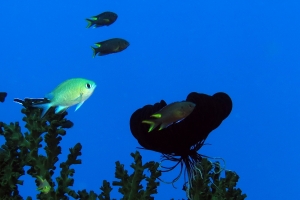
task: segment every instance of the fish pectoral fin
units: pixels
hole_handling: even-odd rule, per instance
[[[78,102],[82,102],[82,99],[83,93],[79,93],[81,94],[76,98],[72,101]]]
[[[161,130],[168,127],[170,124],[168,123],[162,123],[160,126],[159,130]]]
[[[151,117],[157,118],[161,118],[161,114],[158,113],[156,114],[151,115]]]
[[[111,21],[108,19],[103,19],[103,21],[107,22]]]
[[[83,100],[82,102],[81,102],[76,106],[75,111],[79,109],[82,105],[84,102]]]
[[[119,50],[119,45],[118,47],[114,49],[114,52],[118,52]]]
[[[55,109],[55,114],[60,113],[66,111],[68,107],[66,106],[57,106]]]

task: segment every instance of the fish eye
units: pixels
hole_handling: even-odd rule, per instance
[[[91,88],[91,84],[87,83],[86,86],[86,88],[90,89]]]

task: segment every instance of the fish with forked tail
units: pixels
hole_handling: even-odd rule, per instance
[[[65,81],[59,85],[50,93],[45,96],[51,102],[43,103],[37,103],[32,105],[32,107],[42,108],[43,109],[41,117],[43,117],[46,113],[51,107],[56,107],[55,109],[55,113],[60,113],[65,111],[70,107],[77,104],[75,111],[80,108],[83,103],[91,96],[96,87],[96,85],[94,81],[89,80],[81,78],[74,78]]]
[[[91,47],[93,51],[93,57],[95,57],[97,55],[101,56],[110,54],[120,52],[124,50],[129,46],[129,42],[123,39],[118,38],[115,38],[111,39],[96,43],[94,44],[98,47],[97,48],[93,47]]]
[[[156,118],[154,119],[143,120],[142,123],[149,124],[150,126],[148,132],[150,132],[158,126],[160,125],[159,131],[160,130],[167,127],[173,123],[178,122],[179,122],[188,116],[194,109],[196,105],[195,103],[185,101],[183,102],[175,102],[168,105],[162,108],[162,109],[155,113],[150,116]]]
[[[93,27],[95,28],[104,26],[108,26],[114,23],[118,17],[119,16],[115,13],[107,11],[100,14],[85,20],[88,22],[87,28]]]

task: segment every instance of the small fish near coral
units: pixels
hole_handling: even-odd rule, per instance
[[[96,87],[96,83],[94,81],[82,78],[73,78],[67,80],[60,84],[51,92],[44,97],[46,101],[34,103],[33,100],[31,107],[35,107],[43,109],[41,116],[42,118],[51,107],[55,107],[55,113],[61,113],[65,111],[70,107],[77,104],[75,111],[79,109],[86,100],[91,96],[94,91]],[[23,104],[23,101],[18,99],[13,100],[17,103]],[[66,126],[72,126],[70,123]],[[35,99],[38,100],[40,99]]]
[[[174,166],[169,167],[161,166],[162,168],[167,169],[161,172],[167,172],[172,170],[179,165],[181,166],[180,174],[171,182],[173,183],[177,181],[182,173],[183,166],[185,166],[188,177],[188,185],[192,188],[192,181],[200,169],[197,167],[203,157],[208,157],[202,155],[197,152],[203,145],[210,132],[217,128],[229,115],[232,109],[232,103],[231,99],[226,93],[220,92],[213,95],[212,96],[200,93],[192,92],[187,97],[185,102],[178,102],[167,105],[165,101],[163,100],[152,105],[146,105],[143,107],[138,109],[131,115],[130,122],[130,129],[132,134],[137,140],[140,145],[145,149],[151,150],[162,154],[162,162],[167,160],[177,162]],[[158,118],[153,120],[148,120],[149,116]],[[159,129],[155,128],[161,125]]]
[[[88,23],[87,28],[94,27],[92,28],[96,28],[104,26],[108,26],[112,24],[117,20],[118,16],[117,14],[113,12],[108,11],[92,17],[86,20]]]
[[[150,132],[154,129],[159,125],[160,125],[159,131],[165,128],[174,123],[177,123],[185,119],[194,109],[196,105],[195,103],[184,101],[186,102],[175,102],[168,105],[164,107],[159,111],[151,115],[151,117],[153,117],[157,119],[153,119],[143,120],[142,123],[150,124],[150,128],[149,128],[148,132]]]
[[[0,102],[4,103],[2,102],[4,102],[6,97],[7,97],[7,93],[5,92],[0,92]]]
[[[114,38],[112,39],[106,40],[101,42],[95,43],[95,46],[97,46],[97,48],[93,47],[91,47],[93,51],[93,57],[97,56],[95,55],[102,56],[110,54],[115,53],[116,53],[120,52],[124,50],[130,45],[129,42],[123,39],[119,38]]]
[[[42,178],[43,177],[37,176],[37,181],[39,182],[37,190],[45,194],[49,193],[49,192],[51,189],[51,187],[47,180]]]

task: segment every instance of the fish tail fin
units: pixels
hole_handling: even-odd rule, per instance
[[[46,114],[50,107],[51,109],[52,105],[51,103],[46,103],[44,104],[36,104],[31,106],[34,107],[43,109],[41,116],[41,118]]]
[[[149,124],[150,126],[148,132],[151,132],[155,127],[156,129],[157,125],[154,121],[148,120],[143,120],[142,123]]]
[[[93,57],[94,59],[97,54],[98,53],[97,48],[93,47],[90,48],[93,50]]]
[[[94,22],[92,20],[88,19],[86,19],[86,20],[88,24],[86,28],[89,28],[94,25]]]

